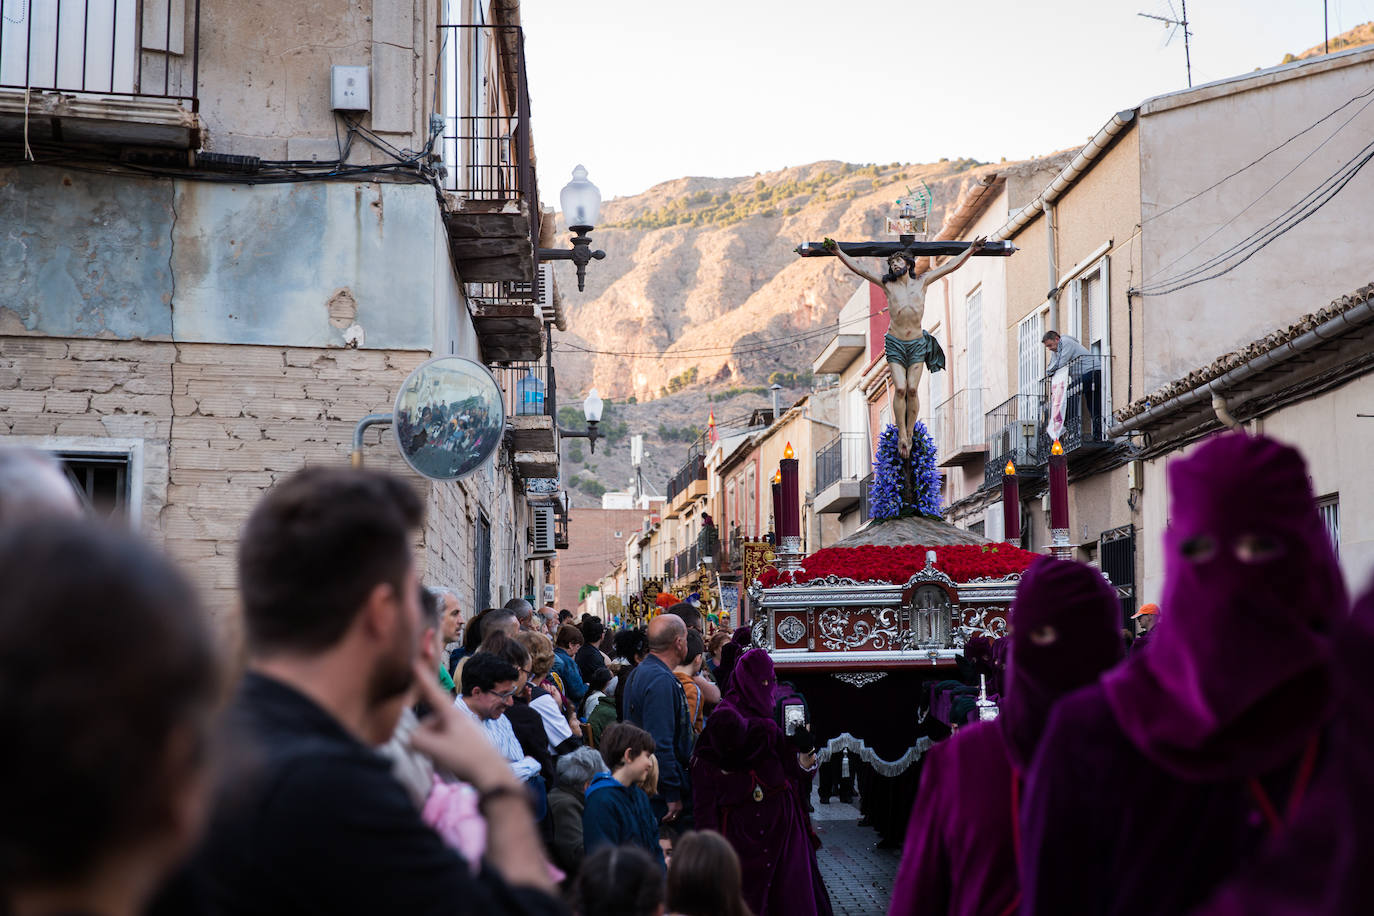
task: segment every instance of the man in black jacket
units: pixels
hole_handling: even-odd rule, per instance
[[[435,672],[416,662],[420,613],[411,537],[422,521],[422,504],[407,482],[382,472],[311,468],[278,485],[253,511],[240,542],[239,573],[250,668],[231,710],[234,743],[247,760],[231,774],[205,843],[192,868],[192,884],[215,913],[559,913],[526,792],[471,718],[452,706],[435,682]],[[486,860],[476,873],[423,822],[383,758],[371,749],[389,737],[412,682],[433,709],[411,736],[412,745],[476,788],[488,827]]]

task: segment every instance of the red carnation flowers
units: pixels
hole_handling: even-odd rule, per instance
[[[804,570],[794,574],[780,574],[773,566],[766,569],[758,579],[762,587],[771,587],[783,582],[803,583],[832,576],[864,581],[903,584],[926,566],[926,553],[932,549],[936,553],[935,567],[958,583],[981,578],[1000,578],[1025,571],[1039,554],[1001,543],[982,545],[949,545],[930,547],[915,545],[894,547],[888,546],[833,547],[820,550],[803,561]]]

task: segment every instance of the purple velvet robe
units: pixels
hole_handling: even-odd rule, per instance
[[[1041,557],[1023,576],[1012,608],[1005,693],[997,723],[974,723],[931,751],[926,760],[889,911],[892,916],[1006,916],[1016,910],[1019,898],[1016,801],[1023,769],[1033,754],[1053,705],[1061,696],[1089,682],[1120,659],[1122,647],[1118,632],[1121,606],[1098,570],[1076,563]]]
[[[1374,655],[1374,591],[1367,591],[1336,638],[1336,660],[1339,703],[1331,731],[1329,751],[1292,826],[1270,841],[1260,859],[1228,883],[1194,916],[1304,916],[1315,913],[1343,916],[1370,913],[1374,903],[1374,783],[1374,673],[1369,664]]]
[[[1180,914],[1202,905],[1221,884],[1253,861],[1271,830],[1258,799],[1261,795],[1282,812],[1298,780],[1301,757],[1318,742],[1333,702],[1329,631],[1346,607],[1344,587],[1329,540],[1318,516],[1304,463],[1296,451],[1263,437],[1227,433],[1170,465],[1171,524],[1165,535],[1165,588],[1150,647],[1103,677],[1099,683],[1064,698],[1054,710],[1028,776],[1022,807],[1022,913]],[[1244,549],[1251,536],[1259,536],[1262,551]]]
[[[749,650],[739,657],[721,704],[709,715],[696,747],[691,770],[696,828],[718,830],[732,845],[741,859],[744,898],[756,916],[831,916],[831,905],[816,860],[816,840],[803,805],[799,785],[803,772],[797,762],[797,752],[772,717],[772,694],[775,682],[772,660],[764,650]]]
[[[1013,769],[1000,728],[994,722],[981,722],[960,729],[956,736],[933,747],[926,756],[919,792],[912,812],[889,911],[892,916],[959,914],[997,916],[1013,911],[1019,894],[1014,843],[1015,826],[1012,795]]]

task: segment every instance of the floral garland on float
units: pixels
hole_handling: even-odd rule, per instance
[[[769,588],[781,584],[802,584],[833,577],[862,581],[904,584],[926,567],[928,551],[935,554],[934,567],[956,582],[969,582],[981,579],[997,579],[1024,572],[1038,555],[1008,544],[985,544],[981,545],[940,545],[929,547],[920,545],[836,547],[823,549],[807,557],[804,568],[790,573],[768,568],[759,579],[760,587]]]

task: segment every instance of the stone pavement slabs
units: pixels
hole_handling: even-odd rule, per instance
[[[902,849],[878,849],[879,836],[872,828],[858,826],[859,812],[857,807],[834,800],[822,806],[813,791],[812,804],[815,809],[812,819],[823,844],[818,855],[819,866],[827,887],[836,916],[883,916],[887,911]]]

